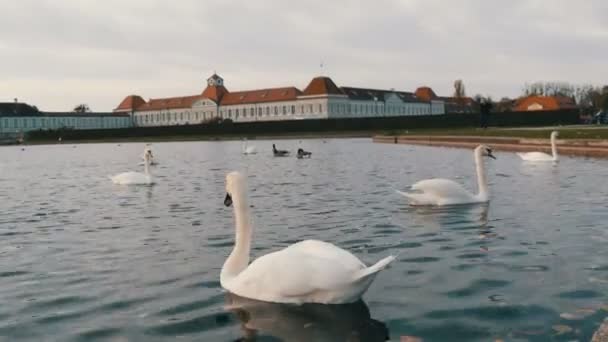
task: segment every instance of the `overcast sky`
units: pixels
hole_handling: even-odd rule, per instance
[[[79,103],[87,103],[95,111],[113,110],[127,94],[140,94],[144,99],[197,94],[203,90],[206,78],[215,70],[223,77],[228,90],[242,90],[266,87],[293,86],[303,89],[311,78],[322,73],[331,77],[338,85],[394,89],[410,91],[421,85],[431,86],[439,95],[452,95],[454,79],[463,79],[468,96],[479,93],[496,98],[519,95],[524,83],[539,80],[608,84],[608,0],[458,0],[379,0],[375,1],[339,0],[173,0],[0,0],[0,102],[17,98],[46,110],[69,110]]]

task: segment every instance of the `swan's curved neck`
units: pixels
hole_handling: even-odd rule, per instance
[[[225,262],[222,269],[220,277],[221,283],[236,276],[248,266],[249,262],[252,233],[249,209],[245,192],[244,186],[231,193],[231,196],[233,201],[234,211],[236,222],[236,230],[235,245],[233,250]]]
[[[553,135],[551,137],[551,142],[552,154],[553,160],[557,161],[558,159],[557,149],[556,144],[556,137],[557,136]]]
[[[148,157],[146,157],[144,163],[144,173],[147,175],[151,174],[149,172],[149,167],[150,161]]]
[[[489,197],[486,177],[485,173],[485,169],[483,161],[481,149],[480,151],[475,151],[475,160],[477,177],[478,187],[478,193],[477,197],[483,201],[487,201]]]

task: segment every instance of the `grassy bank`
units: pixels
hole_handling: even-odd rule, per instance
[[[608,139],[608,127],[604,126],[565,126],[561,127],[522,128],[490,128],[486,129],[476,128],[461,128],[439,129],[421,129],[399,130],[385,132],[384,135],[397,136],[466,136],[499,137],[530,138],[547,139],[553,130],[560,131],[559,139]]]

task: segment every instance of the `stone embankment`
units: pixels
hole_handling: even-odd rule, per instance
[[[533,151],[541,151],[551,154],[551,147],[549,139],[538,139],[507,137],[462,136],[434,136],[412,135],[390,136],[378,135],[373,137],[373,141],[379,143],[420,145],[450,147],[461,148],[473,148],[480,144],[485,144],[498,151],[528,152]],[[580,139],[571,139],[565,140],[557,139],[558,154],[562,155],[596,157],[604,158],[608,157],[608,140]]]

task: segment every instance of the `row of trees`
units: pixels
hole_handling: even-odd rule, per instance
[[[608,85],[601,87],[588,84],[582,84],[578,85],[565,82],[535,82],[525,84],[522,90],[522,96],[524,97],[536,95],[541,96],[560,96],[572,98],[575,102],[583,111],[590,112],[604,111],[608,113]],[[465,88],[463,81],[459,79],[454,82],[454,99],[464,107],[466,95]],[[495,103],[497,111],[509,111],[513,105],[515,100],[503,96],[501,100]],[[483,101],[493,102],[490,96],[483,96],[477,93],[473,98],[478,105]]]
[[[562,96],[572,98],[583,109],[602,110],[600,109],[608,110],[608,86],[601,87],[588,84],[576,85],[565,82],[536,82],[529,84],[525,84],[523,88],[523,95],[526,96],[534,95],[547,96]]]

